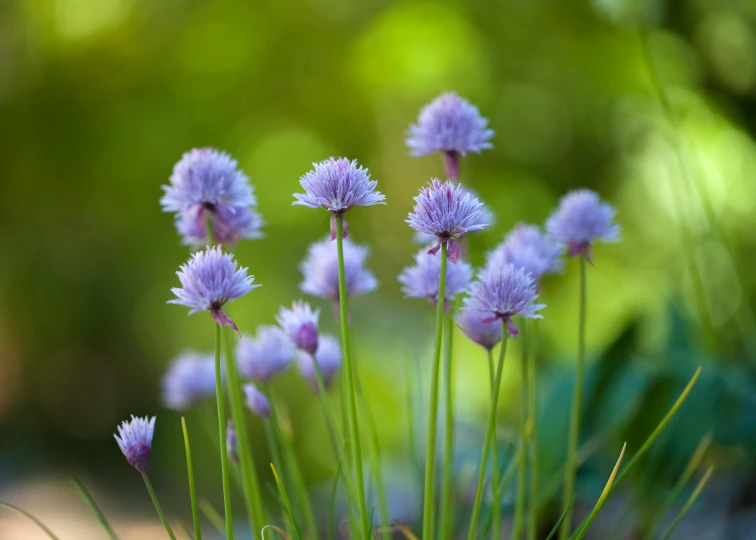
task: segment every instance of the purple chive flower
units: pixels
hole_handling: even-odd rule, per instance
[[[183,305],[191,308],[189,315],[202,311],[209,310],[214,320],[221,326],[230,326],[238,332],[236,325],[221,309],[224,304],[243,296],[260,285],[253,285],[253,276],[247,276],[247,268],[239,268],[232,255],[223,253],[220,246],[195,253],[186,264],[182,265],[177,273],[183,287],[170,289],[178,298],[167,303]]]
[[[300,184],[306,193],[294,193],[296,201],[292,204],[306,206],[312,208],[324,208],[332,213],[331,224],[331,238],[335,239],[336,229],[336,216],[341,215],[353,206],[368,206],[378,204],[384,204],[385,196],[376,190],[377,181],[371,179],[368,170],[358,165],[356,160],[351,161],[346,158],[336,158],[332,157],[319,163],[313,163],[314,169],[301,177]],[[347,237],[347,224],[344,220],[343,236]]]
[[[516,337],[519,332],[511,318],[516,315],[525,318],[543,318],[536,312],[546,305],[533,303],[538,297],[533,277],[522,268],[518,268],[511,264],[501,266],[486,267],[479,275],[477,280],[472,284],[469,297],[465,298],[463,310],[472,312],[481,317],[481,322],[487,322],[500,319],[504,320],[511,335]]]
[[[484,322],[479,313],[468,311],[462,311],[457,315],[456,320],[460,328],[467,337],[472,341],[490,351],[501,341],[501,323],[497,320],[488,321]]]
[[[488,127],[488,120],[480,115],[479,110],[468,101],[460,97],[455,93],[445,93],[422,109],[416,124],[410,126],[406,142],[412,156],[420,156],[438,152],[444,153],[449,177],[458,178],[458,157],[469,152],[479,153],[483,150],[492,147],[490,140],[495,133]]]
[[[271,412],[271,408],[269,400],[263,393],[259,391],[255,385],[251,384],[245,384],[243,388],[246,398],[246,404],[253,413],[263,419],[267,420],[270,416]]]
[[[148,418],[149,417],[140,418],[132,415],[129,422],[124,421],[118,428],[118,434],[114,436],[120,448],[130,465],[140,472],[145,473],[148,467],[151,451],[152,441],[156,417]]]
[[[402,290],[407,298],[426,298],[435,305],[438,301],[441,260],[440,254],[436,253],[429,255],[424,248],[415,254],[415,264],[405,268],[398,277],[398,281],[402,284]],[[450,302],[456,295],[465,291],[469,288],[473,273],[471,265],[464,261],[460,261],[455,264],[447,265],[444,299],[445,309],[450,308]]]
[[[163,211],[176,213],[176,226],[185,243],[190,244],[204,243],[208,241],[206,221],[209,216],[213,226],[215,240],[232,243],[242,238],[256,238],[260,236],[259,230],[261,223],[259,216],[250,209],[257,204],[248,178],[238,168],[238,163],[227,154],[211,148],[204,148],[188,151],[175,166],[168,185],[162,187],[165,193],[160,202],[163,207]]]
[[[328,240],[311,244],[306,259],[299,265],[305,279],[299,286],[303,292],[328,299],[338,303],[339,297],[338,258],[337,245]],[[379,284],[374,275],[364,267],[369,251],[366,247],[355,244],[348,239],[344,239],[343,246],[346,291],[348,296],[359,295],[375,290]]]
[[[176,358],[169,367],[163,378],[163,402],[169,408],[175,410],[185,410],[193,403],[204,398],[215,394],[215,370],[214,359],[212,355],[202,355],[192,351],[186,351]]]
[[[226,437],[226,445],[227,453],[232,462],[239,463],[238,444],[238,440],[236,431],[234,425],[233,420],[229,419],[227,422]]]
[[[483,202],[475,191],[465,186],[462,186],[463,191],[478,199],[482,205],[476,222],[484,227],[488,227],[494,225],[496,221],[496,216],[487,204],[483,203]],[[414,239],[416,243],[425,245],[437,242],[437,236],[417,231],[415,233]]]
[[[503,243],[490,253],[486,265],[491,266],[502,266],[508,264],[523,268],[537,282],[546,274],[559,272],[563,267],[561,256],[564,250],[563,246],[541,232],[539,227],[531,225],[518,224],[506,237]]]
[[[318,324],[320,309],[313,310],[308,303],[300,301],[295,301],[292,306],[293,309],[281,308],[276,318],[277,322],[287,335],[292,342],[300,349],[310,354],[315,354],[318,347]]]
[[[410,213],[406,222],[417,231],[437,237],[439,243],[427,252],[434,255],[439,249],[442,243],[448,243],[448,257],[451,262],[456,262],[459,255],[459,247],[457,242],[461,236],[468,232],[485,228],[488,224],[480,222],[483,204],[458,184],[448,180],[442,184],[438,179],[432,179],[428,186],[421,189],[419,195],[415,197],[414,213]]]
[[[548,234],[557,241],[567,246],[569,256],[583,255],[590,263],[592,258],[591,248],[594,241],[599,240],[606,242],[617,242],[620,238],[620,226],[614,222],[616,211],[610,204],[602,202],[598,194],[588,189],[582,189],[568,193],[562,198],[558,207],[547,220],[546,227]]]
[[[236,355],[239,371],[244,376],[266,384],[272,377],[285,369],[293,360],[296,354],[295,346],[284,331],[278,327],[266,325],[259,328],[254,338],[242,334],[237,347]]]
[[[330,387],[333,379],[341,366],[342,359],[339,341],[335,337],[328,335],[323,335],[320,339],[320,343],[313,359],[313,355],[301,352],[297,357],[296,363],[302,377],[308,381],[313,392],[318,393],[318,387],[314,362],[315,361],[320,369],[326,389]]]

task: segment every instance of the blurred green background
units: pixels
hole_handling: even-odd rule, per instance
[[[415,500],[409,476],[407,388],[420,405],[430,362],[433,309],[423,302],[403,300],[396,278],[416,249],[405,219],[419,186],[443,172],[441,157],[409,158],[404,133],[422,106],[444,91],[454,90],[477,105],[495,130],[494,149],[463,159],[461,176],[498,215],[495,226],[471,239],[471,259],[476,265],[517,221],[541,223],[567,189],[590,186],[618,207],[624,238],[620,244],[597,247],[588,279],[588,346],[592,364],[584,440],[601,433],[601,443],[578,484],[591,499],[625,441],[636,450],[698,365],[705,366],[700,383],[640,475],[624,496],[639,503],[629,521],[643,523],[644,510],[664,495],[704,433],[713,431],[716,473],[706,522],[730,539],[735,514],[753,516],[753,459],[756,455],[756,323],[754,319],[756,228],[756,2],[741,0],[620,1],[570,2],[546,1],[230,0],[6,0],[0,3],[0,398],[0,495],[35,511],[73,538],[98,538],[96,526],[70,495],[68,477],[79,474],[133,535],[159,534],[138,477],[126,464],[110,434],[129,413],[159,415],[151,473],[169,511],[186,519],[188,507],[178,416],[160,406],[160,379],[169,361],[185,348],[209,350],[213,336],[210,319],[167,304],[178,266],[189,256],[157,201],[175,162],[191,147],[213,146],[231,153],[254,182],[267,237],[238,245],[237,256],[263,286],[229,308],[243,332],[272,321],[280,305],[298,298],[299,265],[308,245],[328,232],[328,213],[290,206],[301,175],[325,156],[344,154],[370,169],[389,205],[350,211],[350,235],[373,250],[368,263],[381,283],[378,292],[352,300],[357,357],[377,421],[396,500]],[[545,468],[556,471],[561,461],[576,339],[577,271],[575,262],[543,284],[544,320],[540,326],[541,408]],[[297,449],[314,489],[326,488],[333,470],[319,409],[295,373],[276,382],[289,410]],[[458,335],[455,351],[461,475],[476,457],[486,402],[485,356]],[[203,494],[219,505],[217,460],[195,413],[190,414]],[[509,354],[501,427],[518,425],[517,347]],[[22,522],[1,516],[2,538],[32,538]],[[309,299],[323,308],[323,327],[338,330],[327,303]],[[261,426],[255,426],[261,468],[267,459]]]

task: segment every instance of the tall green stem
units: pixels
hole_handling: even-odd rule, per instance
[[[565,472],[563,499],[562,509],[565,510],[571,502],[574,494],[574,484],[577,466],[575,461],[579,435],[584,372],[585,329],[586,311],[586,262],[584,256],[580,256],[580,293],[578,321],[578,345],[575,382],[571,415]],[[572,519],[572,510],[566,512],[559,536],[560,540],[565,540],[569,535]]]
[[[161,521],[167,533],[171,540],[176,540],[167,519],[159,502],[157,496],[147,475],[146,472],[141,472],[145,484]]]
[[[491,536],[492,540],[499,540],[501,533],[501,498],[502,488],[499,479],[500,474],[499,465],[499,457],[497,436],[494,427],[494,434],[491,442],[492,452],[492,518],[492,534]],[[490,389],[490,397],[493,403],[496,386],[495,378],[496,374],[494,363],[493,350],[488,350],[488,358]]]
[[[356,487],[363,538],[371,538],[371,528],[366,505],[361,452],[354,379],[354,367],[352,363],[349,331],[343,248],[343,233],[344,227],[343,214],[336,214],[336,221],[337,230],[336,235],[339,275],[339,299],[342,341],[346,381],[348,393],[348,414],[349,418],[351,446],[356,483]]]
[[[251,447],[245,415],[245,408],[240,379],[234,355],[234,350],[232,346],[231,335],[227,335],[226,344],[226,374],[228,382],[230,399],[234,424],[237,434],[239,454],[245,499],[250,526],[250,532],[253,538],[258,538],[260,530],[265,523],[265,518],[256,470],[252,458]],[[223,442],[221,453],[226,456],[225,445]],[[225,423],[222,428],[225,434]]]
[[[218,417],[219,437],[219,452],[221,460],[221,469],[225,517],[226,535],[229,540],[233,540],[234,536],[233,531],[230,486],[230,473],[227,453],[226,430],[227,422],[225,410],[223,391],[221,363],[221,327],[215,323],[215,367],[216,389],[216,397]]]
[[[188,431],[185,419],[182,415],[181,420],[182,428],[184,439],[187,464],[188,477],[190,496],[191,506],[195,536],[195,540],[201,540],[202,538],[196,494],[193,465]]]
[[[476,536],[477,519],[479,515],[489,450],[496,435],[496,416],[504,362],[506,354],[507,342],[507,334],[506,321],[502,319],[502,340],[500,348],[498,363],[493,388],[492,397],[487,422],[487,430],[483,447],[476,489],[471,517],[470,527],[468,535],[468,540],[475,540]],[[498,484],[498,479],[494,478],[494,485]],[[500,527],[500,523],[493,526]]]
[[[433,540],[433,518],[435,487],[435,464],[436,446],[439,375],[443,328],[445,291],[447,264],[447,243],[442,243],[440,257],[440,272],[436,312],[435,337],[433,362],[432,367],[430,400],[426,450],[423,525],[423,540]]]
[[[530,342],[528,360],[529,430],[530,454],[530,478],[528,522],[528,540],[536,540],[538,533],[538,488],[539,484],[538,469],[538,443],[537,420],[538,408],[536,394],[536,345],[538,341],[538,320],[526,320],[524,326],[529,334]]]
[[[452,470],[454,450],[454,417],[452,352],[453,340],[453,325],[456,303],[452,301],[452,306],[445,318],[444,339],[444,378],[445,420],[444,443],[444,457],[442,473],[442,485],[440,519],[440,533],[438,538],[445,539],[450,537],[454,511],[452,485],[453,487],[453,477]]]
[[[529,335],[527,325],[526,321],[522,326],[521,375],[521,391],[522,401],[521,408],[520,429],[522,454],[518,470],[517,497],[515,508],[515,513],[512,540],[519,540],[522,529],[525,505],[528,455],[528,443],[529,437],[527,431],[527,423],[529,411],[528,372],[527,359],[529,351]]]

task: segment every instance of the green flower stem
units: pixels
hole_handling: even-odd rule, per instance
[[[218,418],[219,436],[219,452],[221,460],[221,466],[225,519],[226,533],[228,540],[233,540],[234,536],[233,531],[230,486],[230,473],[227,452],[226,432],[227,422],[224,402],[221,363],[221,327],[214,323],[215,329],[215,368],[216,390],[216,398]]]
[[[491,519],[492,525],[492,532],[491,536],[492,540],[498,540],[501,534],[501,499],[502,487],[499,478],[500,473],[498,445],[498,439],[494,428],[494,434],[491,442],[492,452],[492,514]],[[489,378],[490,386],[490,396],[491,402],[493,402],[496,386],[495,378],[496,374],[493,353],[490,349],[488,353]],[[517,462],[519,463],[521,458],[518,457]]]
[[[106,518],[104,514],[86,488],[82,482],[75,478],[74,477],[73,482],[74,487],[85,501],[90,509],[106,532],[108,536],[111,540],[117,540],[117,536]]]
[[[517,497],[515,507],[515,513],[512,537],[513,540],[519,540],[523,525],[523,519],[526,497],[527,468],[528,458],[528,445],[529,441],[528,428],[529,409],[528,374],[528,359],[530,339],[526,321],[524,321],[522,327],[521,372],[521,395],[522,399],[520,421],[520,431],[522,450],[522,455],[518,470]]]
[[[0,502],[0,508],[4,508],[27,518],[31,521],[40,529],[52,540],[60,540],[43,522],[31,514],[20,508],[8,503]]]
[[[276,469],[274,464],[271,464],[271,468],[282,499],[283,504],[295,529],[295,537],[299,540],[303,540],[303,536],[296,520],[296,516],[291,505],[284,486]]]
[[[529,407],[530,475],[528,518],[528,540],[536,540],[538,533],[538,489],[539,485],[538,466],[538,443],[537,420],[538,413],[537,409],[536,386],[537,375],[536,370],[536,346],[538,339],[538,320],[527,320],[524,325],[530,337],[530,343],[528,359],[528,385]]]
[[[226,370],[232,414],[237,435],[238,447],[243,488],[250,526],[250,532],[253,538],[259,538],[260,530],[266,522],[257,475],[251,451],[251,447],[245,415],[245,408],[240,379],[233,349],[230,328],[226,337]],[[221,428],[224,433],[224,439],[221,450],[222,455],[227,455],[225,441],[225,423]]]
[[[468,535],[468,540],[475,540],[477,521],[479,515],[489,450],[496,435],[496,416],[504,362],[506,354],[507,342],[507,333],[506,322],[502,320],[502,342],[500,348],[499,356],[491,402],[487,422],[487,432],[485,438],[480,464],[477,484],[471,517],[470,527]],[[498,480],[493,480],[497,484]]]
[[[580,256],[580,293],[578,321],[578,345],[575,382],[571,415],[565,472],[562,510],[566,509],[573,497],[575,476],[577,467],[575,460],[579,437],[584,371],[585,334],[586,306],[586,262],[584,256]],[[564,540],[568,538],[572,523],[572,511],[567,511],[559,533],[559,539]]]
[[[356,491],[363,538],[370,538],[371,534],[370,525],[365,497],[360,441],[354,379],[354,367],[352,363],[348,318],[344,263],[343,240],[344,225],[343,220],[343,214],[336,214],[336,237],[338,256],[339,280],[339,299],[344,366],[348,395],[348,406],[347,411],[350,427],[349,431],[356,485]]]
[[[142,472],[141,474],[148,491],[161,521],[167,533],[171,540],[176,540],[173,532],[159,502],[156,494],[146,472]]]
[[[451,308],[445,317],[444,340],[444,378],[445,420],[444,443],[444,456],[442,474],[442,482],[440,516],[440,532],[437,538],[444,539],[450,538],[453,518],[453,473],[452,469],[454,448],[454,417],[452,352],[453,342],[453,326],[456,301],[451,302]]]
[[[185,419],[182,415],[181,420],[182,428],[184,439],[187,467],[191,506],[195,537],[196,540],[201,540],[202,538],[198,508],[196,494],[195,482],[192,458],[188,431]]]
[[[423,521],[423,540],[434,540],[433,527],[433,518],[435,487],[435,464],[436,450],[439,374],[442,343],[445,291],[447,267],[447,243],[443,242],[441,246],[440,275],[437,299],[435,333],[434,353],[432,367],[430,400],[426,450]]]
[[[685,515],[702,491],[714,470],[714,466],[710,466],[705,473],[699,483],[690,497],[676,517],[665,534],[662,540],[666,540],[669,538]]]

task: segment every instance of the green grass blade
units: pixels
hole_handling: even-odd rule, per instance
[[[567,514],[572,508],[574,505],[576,498],[574,495],[571,501],[563,511],[562,514],[555,524],[553,528],[545,540],[552,540],[553,538],[559,530]]]
[[[303,540],[302,534],[291,505],[283,484],[276,469],[274,464],[271,463],[271,467],[274,477],[282,498],[283,503],[288,513],[298,539]]]
[[[192,458],[188,431],[185,419],[182,415],[181,421],[184,440],[186,457],[191,506],[195,536],[196,540],[201,540],[202,538],[200,524],[199,513],[197,503],[195,483]]]
[[[209,501],[203,499],[200,500],[198,505],[200,510],[217,531],[222,534],[225,533],[225,523],[223,518],[217,510],[212,505]]]
[[[695,489],[686,503],[676,517],[665,534],[662,540],[667,540],[684,517],[699,495],[705,486],[714,470],[714,466],[710,466],[706,471]]]
[[[107,533],[108,537],[112,540],[117,540],[117,536],[110,525],[103,513],[81,481],[74,477],[72,481],[74,487],[87,504],[101,525]]]
[[[0,502],[0,508],[5,508],[12,511],[17,513],[29,519],[34,523],[53,540],[60,540],[45,524],[35,517],[29,513],[20,508],[8,503]]]
[[[605,501],[614,482],[621,463],[626,449],[626,443],[624,443],[619,457],[603,491],[596,504],[583,525],[575,537],[575,540],[581,540],[585,535],[600,511]]]
[[[264,534],[266,530],[271,529],[277,532],[283,536],[286,540],[290,540],[290,536],[284,530],[277,526],[268,524],[270,525],[267,525],[261,529],[261,536],[264,540],[265,538],[265,534]]]

